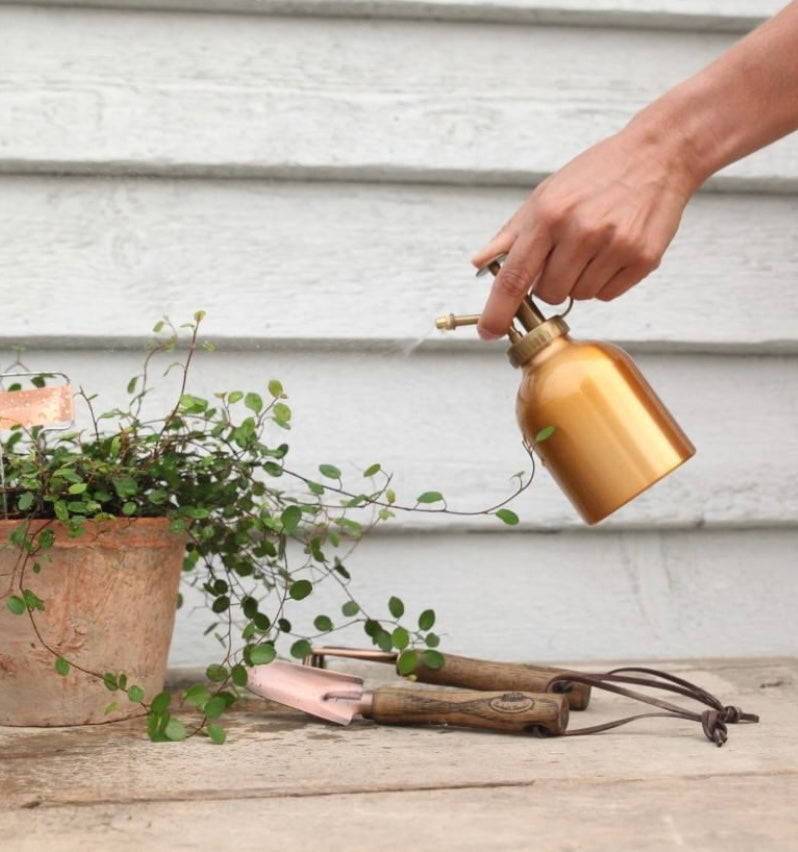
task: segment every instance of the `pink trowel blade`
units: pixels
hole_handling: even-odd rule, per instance
[[[247,688],[252,692],[267,699],[302,711],[322,719],[342,725],[348,725],[354,717],[362,712],[363,698],[363,679],[355,676],[278,661],[252,668],[249,673]]]

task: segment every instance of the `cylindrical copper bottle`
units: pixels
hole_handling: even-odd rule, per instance
[[[624,350],[609,343],[576,341],[570,339],[566,322],[559,316],[546,321],[528,297],[516,315],[528,333],[522,336],[516,333],[508,354],[512,363],[524,371],[517,399],[517,417],[526,442],[532,447],[588,525],[602,520],[689,459],[696,450]],[[550,437],[536,444],[536,436],[547,427],[555,427]]]

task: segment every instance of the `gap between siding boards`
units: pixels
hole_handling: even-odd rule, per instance
[[[371,165],[354,166],[252,165],[237,163],[182,164],[178,163],[161,164],[147,161],[61,161],[5,159],[0,154],[0,176],[47,176],[55,178],[86,177],[109,178],[158,178],[174,180],[255,180],[291,183],[400,184],[410,186],[463,186],[529,189],[544,181],[551,173],[496,170],[477,172],[470,170]],[[720,174],[709,179],[698,191],[725,194],[798,195],[798,178],[769,175],[751,177]]]
[[[27,6],[50,7],[93,8],[136,11],[307,17],[404,20],[544,26],[657,30],[742,34],[750,31],[766,19],[768,15],[754,14],[731,15],[711,12],[683,12],[664,9],[638,10],[606,8],[600,9],[590,8],[590,0],[585,0],[584,7],[568,8],[553,2],[538,4],[531,2],[525,5],[478,2],[414,2],[410,0],[283,0],[126,0],[28,0]],[[0,5],[18,5],[21,0],[0,0]]]
[[[264,338],[207,336],[202,337],[222,352],[344,352],[359,352],[410,357],[415,354],[426,354],[482,356],[495,352],[505,352],[506,344],[502,342],[487,344],[478,340],[429,340],[418,344],[412,339],[320,338]],[[609,340],[632,354],[662,354],[676,357],[703,354],[722,356],[748,356],[781,357],[798,355],[798,340],[767,340],[755,343],[718,343],[698,341],[635,341]],[[149,336],[122,336],[118,337],[77,335],[73,336],[5,336],[0,333],[0,350],[12,351],[22,345],[28,351],[78,351],[103,353],[117,351],[144,351],[151,340]],[[178,348],[184,348],[186,344],[181,342]]]

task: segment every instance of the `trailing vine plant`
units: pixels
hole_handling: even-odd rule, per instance
[[[19,521],[9,540],[22,553],[21,567],[0,594],[11,613],[29,619],[41,644],[52,652],[55,673],[65,677],[73,667],[102,681],[111,693],[123,693],[146,711],[149,737],[155,741],[180,740],[200,732],[219,744],[226,738],[221,719],[246,685],[249,667],[270,663],[285,644],[291,657],[301,659],[310,653],[313,641],[358,622],[371,642],[384,651],[399,651],[400,672],[410,675],[420,659],[430,668],[442,665],[434,608],[425,608],[409,627],[401,596],[390,596],[384,617],[369,612],[356,597],[347,563],[354,547],[370,530],[401,512],[492,516],[512,527],[519,519],[506,505],[529,486],[534,475],[534,456],[530,472],[516,474],[514,491],[498,505],[475,511],[453,511],[439,491],[425,491],[411,503],[398,502],[389,473],[377,462],[365,467],[359,485],[346,484],[338,466],[323,462],[314,476],[287,467],[288,443],[266,439],[291,428],[292,413],[282,384],[273,378],[264,392],[223,391],[208,399],[188,392],[192,363],[200,350],[214,348],[199,340],[202,311],[179,329],[167,320],[157,323],[141,372],[127,384],[128,406],[97,413],[96,399],[81,388],[76,396],[86,405],[91,427],[66,433],[14,426],[2,445],[3,480],[0,484],[0,514]],[[36,579],[55,541],[52,525],[59,521],[72,537],[81,535],[87,522],[118,518],[167,517],[173,531],[187,533],[183,579],[205,590],[213,619],[206,632],[213,632],[222,641],[221,659],[206,668],[207,680],[187,687],[181,700],[199,711],[198,720],[189,727],[175,715],[169,692],[149,696],[122,671],[89,672],[47,644],[37,626],[37,614],[48,606],[36,593]],[[173,360],[166,372],[177,370],[178,393],[165,416],[150,420],[144,413],[157,358],[166,355]],[[321,583],[334,585],[338,595],[337,614],[317,613],[310,635],[295,629],[292,619],[295,605],[310,598]],[[46,374],[34,377],[33,385],[45,386]],[[537,435],[540,442],[554,430],[550,427]]]

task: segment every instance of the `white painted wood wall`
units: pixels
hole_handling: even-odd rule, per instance
[[[262,387],[274,375],[285,383],[294,409],[293,457],[309,469],[329,460],[354,473],[376,459],[396,474],[397,491],[409,497],[434,486],[459,508],[480,508],[508,492],[510,476],[525,466],[512,408],[519,375],[508,366],[501,346],[481,345],[467,329],[450,338],[430,331],[436,314],[479,310],[485,291],[467,261],[540,179],[587,145],[618,128],[639,106],[703,65],[781,4],[778,0],[428,0],[70,0],[64,3],[0,2],[0,352],[23,344],[28,365],[66,369],[76,382],[118,399],[153,323],[164,313],[180,321],[201,307],[208,311],[206,329],[221,351],[200,363],[201,388]],[[607,338],[626,345],[699,448],[695,460],[597,529],[586,529],[544,473],[516,506],[520,528],[485,522],[401,520],[363,545],[351,565],[359,589],[375,602],[401,594],[410,608],[435,605],[448,649],[479,656],[549,660],[797,653],[798,570],[798,138],[790,138],[732,167],[709,183],[688,208],[681,231],[661,268],[626,298],[610,305],[579,304],[570,316],[574,336]],[[180,616],[173,662],[201,662],[199,631]]]

